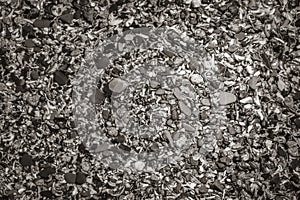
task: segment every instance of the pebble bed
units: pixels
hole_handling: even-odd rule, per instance
[[[296,0],[223,1],[219,0],[101,0],[97,1],[91,0],[0,0],[0,199],[204,199],[260,199],[295,200],[300,199],[300,108],[300,3]],[[127,31],[143,28],[155,29],[172,27],[192,39],[214,60],[215,70],[214,79],[207,78],[208,74],[199,73],[203,66],[178,52],[162,48],[132,51],[118,55],[115,59],[98,61],[107,65],[90,99],[100,127],[110,144],[96,144],[85,141],[80,133],[76,113],[76,90],[78,74],[84,68],[89,69],[88,55],[108,39]],[[105,152],[110,146],[129,152],[136,152],[144,155],[143,159],[138,159],[128,168],[112,166],[109,154],[104,157],[93,152]],[[148,166],[144,159],[150,154],[156,161],[157,152],[165,147],[183,149],[175,155],[166,153],[164,157],[177,158],[169,162]],[[161,37],[168,39],[169,31]],[[150,125],[156,130],[146,129]],[[186,138],[181,135],[193,135]]]

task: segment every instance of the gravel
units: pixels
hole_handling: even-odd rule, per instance
[[[300,168],[299,149],[300,145],[299,80],[300,74],[299,1],[215,1],[209,0],[151,1],[96,1],[92,0],[60,1],[26,1],[0,0],[0,173],[0,199],[293,199],[300,199]],[[82,68],[91,69],[88,57],[93,57],[101,75],[97,81],[85,83],[82,87],[87,88],[94,84],[98,84],[92,93],[88,90],[77,97],[75,89],[78,73]],[[160,38],[166,41],[165,46],[155,47],[157,40],[145,39],[151,31],[135,36],[134,29],[171,27],[181,31],[180,40],[169,43],[177,32],[161,32]],[[74,99],[80,102],[91,102],[94,106],[84,111],[96,115],[102,133],[89,131],[94,129],[93,119],[85,119],[73,114],[78,107],[74,103]],[[125,31],[133,31],[125,37],[119,36],[116,56],[99,55],[95,51],[99,46],[107,52],[116,44],[101,46],[105,40]],[[131,161],[130,170],[124,170],[120,163],[113,163],[109,166],[104,165],[119,156],[116,152],[120,151],[137,155]],[[163,160],[158,153],[164,151],[164,146],[173,149],[162,156],[170,160],[158,169],[149,164],[149,159],[153,157],[153,163]],[[214,57],[214,63],[204,60],[198,63],[206,54]],[[140,46],[139,50],[122,53],[133,45]],[[216,67],[214,75],[206,71],[205,66]],[[152,44],[153,49],[143,49],[143,42]],[[92,134],[85,138],[80,135],[80,129]],[[87,121],[84,127],[77,127],[80,120]],[[184,51],[195,47],[194,53]],[[115,116],[117,107],[119,119]],[[206,53],[202,56],[202,47]]]

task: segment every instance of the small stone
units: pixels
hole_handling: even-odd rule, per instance
[[[102,104],[104,101],[106,97],[105,95],[101,90],[97,89],[96,89],[93,101],[96,103],[94,104]]]
[[[205,106],[210,106],[210,100],[207,98],[203,99],[201,99],[201,103]]]
[[[177,55],[173,52],[169,50],[165,49],[164,48],[162,52],[167,56],[170,57],[176,56]]]
[[[212,189],[217,190],[221,192],[223,191],[224,187],[219,180],[215,180],[213,184],[211,186]]]
[[[154,89],[158,88],[160,85],[160,83],[156,81],[150,81],[150,87]]]
[[[183,123],[182,126],[186,131],[191,132],[195,132],[196,130],[194,127],[186,123]]]
[[[197,85],[203,83],[204,83],[203,77],[199,74],[192,74],[190,78],[190,79],[192,83]]]
[[[31,71],[30,76],[32,80],[37,80],[39,78],[39,74],[38,71]]]
[[[295,93],[293,97],[295,101],[296,100],[300,100],[300,91],[299,91]]]
[[[64,22],[70,24],[71,24],[73,19],[73,15],[71,14],[65,14],[61,16],[60,19]]]
[[[184,99],[184,95],[179,88],[174,88],[173,91],[174,96],[179,100],[183,100]]]
[[[281,91],[285,90],[286,86],[284,82],[283,82],[280,78],[277,83],[278,89]]]
[[[245,33],[243,32],[239,32],[239,33],[235,35],[236,39],[240,40],[240,41],[244,39],[245,37]]]
[[[179,107],[182,113],[183,113],[188,116],[190,116],[192,113],[191,109],[182,101],[179,101]]]
[[[256,90],[257,89],[257,85],[256,87],[258,80],[258,78],[256,77],[252,77],[248,82],[249,86],[251,89]]]
[[[207,187],[205,185],[201,185],[199,188],[199,192],[203,194],[207,193],[208,191]]]
[[[50,27],[51,21],[50,20],[42,19],[38,19],[34,21],[33,24],[35,27],[41,28],[45,28]]]
[[[241,103],[244,104],[253,103],[253,101],[252,97],[247,97],[245,98],[240,100]]]
[[[157,143],[153,143],[150,148],[152,151],[157,151],[159,149],[159,145]]]
[[[295,23],[296,28],[297,27],[300,27],[300,19],[298,19]]]
[[[64,85],[68,83],[69,81],[69,79],[67,75],[66,75],[61,71],[56,71],[54,74],[54,81],[58,83],[60,85]]]
[[[84,173],[80,172],[79,171],[76,175],[76,179],[75,183],[79,185],[81,185],[85,183],[86,181],[86,175]]]
[[[113,136],[117,136],[118,134],[118,130],[116,128],[112,127],[113,128],[108,129],[108,135]]]
[[[55,173],[55,171],[56,173],[55,168],[51,167],[45,167],[44,169],[39,172],[41,173],[39,173],[42,178],[49,178],[49,176]]]
[[[72,173],[66,173],[64,176],[64,178],[67,183],[74,184],[76,179],[76,174]]]
[[[156,90],[155,94],[157,95],[161,95],[165,94],[165,90],[161,89],[157,89],[159,90]]]
[[[28,39],[24,41],[24,47],[31,48],[35,47],[35,44],[32,39]]]
[[[231,93],[227,92],[221,92],[219,97],[220,99],[220,104],[223,105],[227,105],[235,102],[237,99],[235,95]]]
[[[233,53],[240,47],[236,45],[231,45],[228,47],[228,51],[232,53]]]
[[[134,163],[134,167],[138,170],[140,171],[144,169],[145,165],[146,164],[142,161],[138,161]]]
[[[54,195],[51,191],[41,191],[40,195],[47,198],[52,199]]]
[[[22,157],[21,156],[20,162],[23,167],[25,167],[33,165],[33,161],[32,156],[27,154],[26,152]]]
[[[119,93],[123,91],[127,86],[126,82],[123,80],[119,78],[114,78],[109,84],[109,89],[113,92]]]
[[[37,106],[39,102],[40,96],[41,95],[36,94],[35,95],[31,95],[27,97],[27,103],[31,105],[32,106]]]
[[[103,144],[99,144],[95,150],[96,153],[105,151],[109,149],[110,147],[110,145],[106,143],[101,143]]]
[[[108,110],[104,110],[103,109],[102,114],[103,119],[108,120],[110,116],[110,114]]]
[[[192,0],[192,7],[195,8],[199,8],[201,4],[201,1],[199,0]]]
[[[294,120],[294,122],[297,128],[300,129],[300,118],[298,118]]]

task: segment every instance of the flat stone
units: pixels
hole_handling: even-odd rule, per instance
[[[84,173],[80,172],[79,171],[76,175],[76,178],[75,183],[79,185],[81,185],[85,183],[86,181],[86,175]]]
[[[106,143],[101,143],[103,144],[99,144],[96,149],[95,152],[97,153],[98,152],[102,152],[108,150],[110,147],[110,145]]]
[[[223,191],[224,187],[219,180],[215,180],[213,184],[211,186],[212,189],[217,190],[221,192]]]
[[[160,83],[156,81],[152,81],[154,80],[150,81],[150,87],[154,89],[158,88],[160,85]]]
[[[31,105],[32,106],[37,106],[40,98],[40,95],[36,94],[32,95],[31,95],[27,97],[27,103]]]
[[[294,122],[297,128],[300,129],[300,118],[298,118],[294,120]]]
[[[150,148],[152,151],[157,151],[159,149],[159,145],[157,143],[153,143]]]
[[[165,94],[165,90],[161,89],[157,89],[159,90],[156,90],[155,94],[157,95],[161,95]]]
[[[210,106],[211,104],[210,105],[210,100],[207,98],[203,99],[201,99],[201,103],[205,106]]]
[[[237,99],[235,95],[231,93],[227,92],[221,92],[219,97],[220,99],[220,105],[227,105],[235,102]]]
[[[208,193],[208,189],[205,185],[201,185],[199,188],[199,192],[203,194]]]
[[[145,165],[146,164],[142,161],[138,161],[134,163],[134,167],[138,170],[140,171],[144,169]]]
[[[27,154],[26,152],[20,159],[20,164],[24,167],[30,166],[33,165],[34,162],[33,161],[32,156]]]
[[[252,97],[245,97],[245,98],[240,100],[240,103],[244,104],[253,103],[253,101]]]
[[[173,91],[174,96],[179,100],[183,100],[184,99],[184,95],[179,88],[174,88]]]
[[[95,104],[102,104],[104,101],[106,97],[105,95],[101,90],[97,89],[96,89],[93,101]]]
[[[52,199],[54,195],[51,191],[45,190],[47,191],[42,191],[41,190],[40,195],[49,199]]]
[[[248,82],[249,87],[254,90],[258,89],[257,88],[258,79],[255,75],[255,77],[252,77]]]
[[[186,131],[191,132],[195,132],[196,130],[194,127],[186,123],[182,123],[182,126]]]
[[[178,120],[179,118],[179,116],[177,110],[175,110],[175,109],[171,111],[171,119],[174,120]]]
[[[58,70],[58,72],[57,70],[54,74],[54,81],[58,83],[60,85],[64,85],[68,83],[69,81],[69,80],[68,76],[64,74],[64,72]]]
[[[31,48],[35,47],[35,44],[32,39],[28,39],[24,41],[24,47]]]
[[[64,176],[64,178],[67,183],[74,184],[76,179],[76,174],[72,173],[66,173]]]
[[[112,127],[113,128],[109,128],[108,131],[108,135],[113,136],[117,136],[118,134],[118,130],[116,128]]]
[[[39,78],[39,74],[38,71],[31,71],[30,76],[32,80],[37,80]]]
[[[56,172],[55,168],[51,167],[45,167],[44,169],[39,172],[41,173],[39,173],[42,178],[50,178],[48,177]]]
[[[239,40],[243,40],[245,37],[245,33],[243,32],[240,32],[234,36]]]
[[[104,110],[103,109],[102,114],[103,119],[108,120],[110,116],[110,114],[108,110]]]
[[[296,100],[300,100],[300,91],[299,91],[295,93],[293,97],[295,101]]]
[[[170,57],[177,56],[175,55],[177,54],[172,51],[165,49],[164,48],[162,52],[167,56]]]
[[[61,16],[60,19],[64,22],[70,24],[71,24],[73,19],[73,15],[71,14],[65,14]]]
[[[34,26],[40,28],[45,28],[50,27],[51,21],[50,20],[42,19],[36,19],[33,23]]]
[[[121,93],[127,86],[126,82],[123,80],[119,78],[114,78],[109,84],[109,88],[112,92]]]
[[[179,101],[179,107],[182,113],[183,113],[188,116],[190,116],[192,113],[191,109],[182,101]]]
[[[192,83],[197,85],[203,83],[204,83],[203,77],[199,74],[192,74],[190,78],[190,79]]]

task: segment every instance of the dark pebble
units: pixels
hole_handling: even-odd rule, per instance
[[[207,179],[204,175],[201,179],[200,177],[200,182],[204,184],[208,183],[207,182]]]
[[[300,100],[300,91],[295,93],[293,98],[295,99],[293,100]]]
[[[24,41],[24,47],[31,48],[35,47],[35,45],[32,39],[28,39]]]
[[[85,183],[86,181],[86,175],[84,173],[80,172],[78,172],[76,176],[76,182],[75,180],[76,184],[81,185]]]
[[[67,84],[69,80],[67,75],[66,75],[61,71],[56,71],[54,74],[54,81],[58,83],[59,85],[63,85]]]
[[[108,120],[110,116],[110,114],[108,110],[104,110],[103,109],[102,114],[103,119]],[[104,96],[104,95],[103,94],[103,96]]]
[[[102,104],[104,101],[106,97],[104,93],[98,89],[95,91],[95,93],[94,100],[95,104]],[[104,116],[103,117],[104,119]]]
[[[53,198],[53,193],[50,191],[41,191],[40,195],[44,197],[51,198]]]
[[[40,176],[43,178],[49,178],[49,175],[51,175],[55,173],[56,172],[55,168],[51,167],[45,167],[44,169],[40,171]]]
[[[288,156],[287,155],[286,151],[280,146],[279,145],[277,149],[278,151],[278,155],[284,157]]]
[[[296,28],[297,27],[300,27],[300,19],[298,19],[295,23]]]
[[[61,16],[60,19],[64,22],[70,24],[72,23],[73,19],[73,15],[71,14],[65,14]]]
[[[166,55],[166,56],[171,57],[175,56],[176,54],[173,52],[169,50],[165,49],[164,48],[162,52]]]
[[[295,168],[300,167],[300,159],[293,159],[290,166],[293,168],[291,169],[297,169]]]
[[[39,78],[39,74],[38,71],[32,71],[30,74],[31,79],[33,80],[37,80]]]
[[[33,165],[33,160],[31,155],[25,154],[21,157],[20,162],[23,167],[24,165],[24,167]]]
[[[300,129],[300,118],[298,118],[294,120],[294,122],[297,128]]]
[[[280,183],[280,179],[279,174],[277,174],[273,176],[271,180],[271,183],[275,184],[279,184]]]
[[[208,192],[208,190],[205,185],[203,185],[199,187],[199,192],[203,194]]]
[[[120,143],[119,148],[125,151],[129,151],[132,149],[126,145],[122,144],[121,145]]]
[[[64,176],[66,182],[72,184],[74,184],[76,180],[76,174],[72,173],[66,173]]]
[[[45,28],[50,27],[51,21],[50,20],[42,19],[38,19],[34,21],[33,24],[35,27],[41,28]]]
[[[215,180],[213,184],[211,186],[212,189],[217,190],[222,192],[224,188],[225,187],[221,184],[219,180]]]

